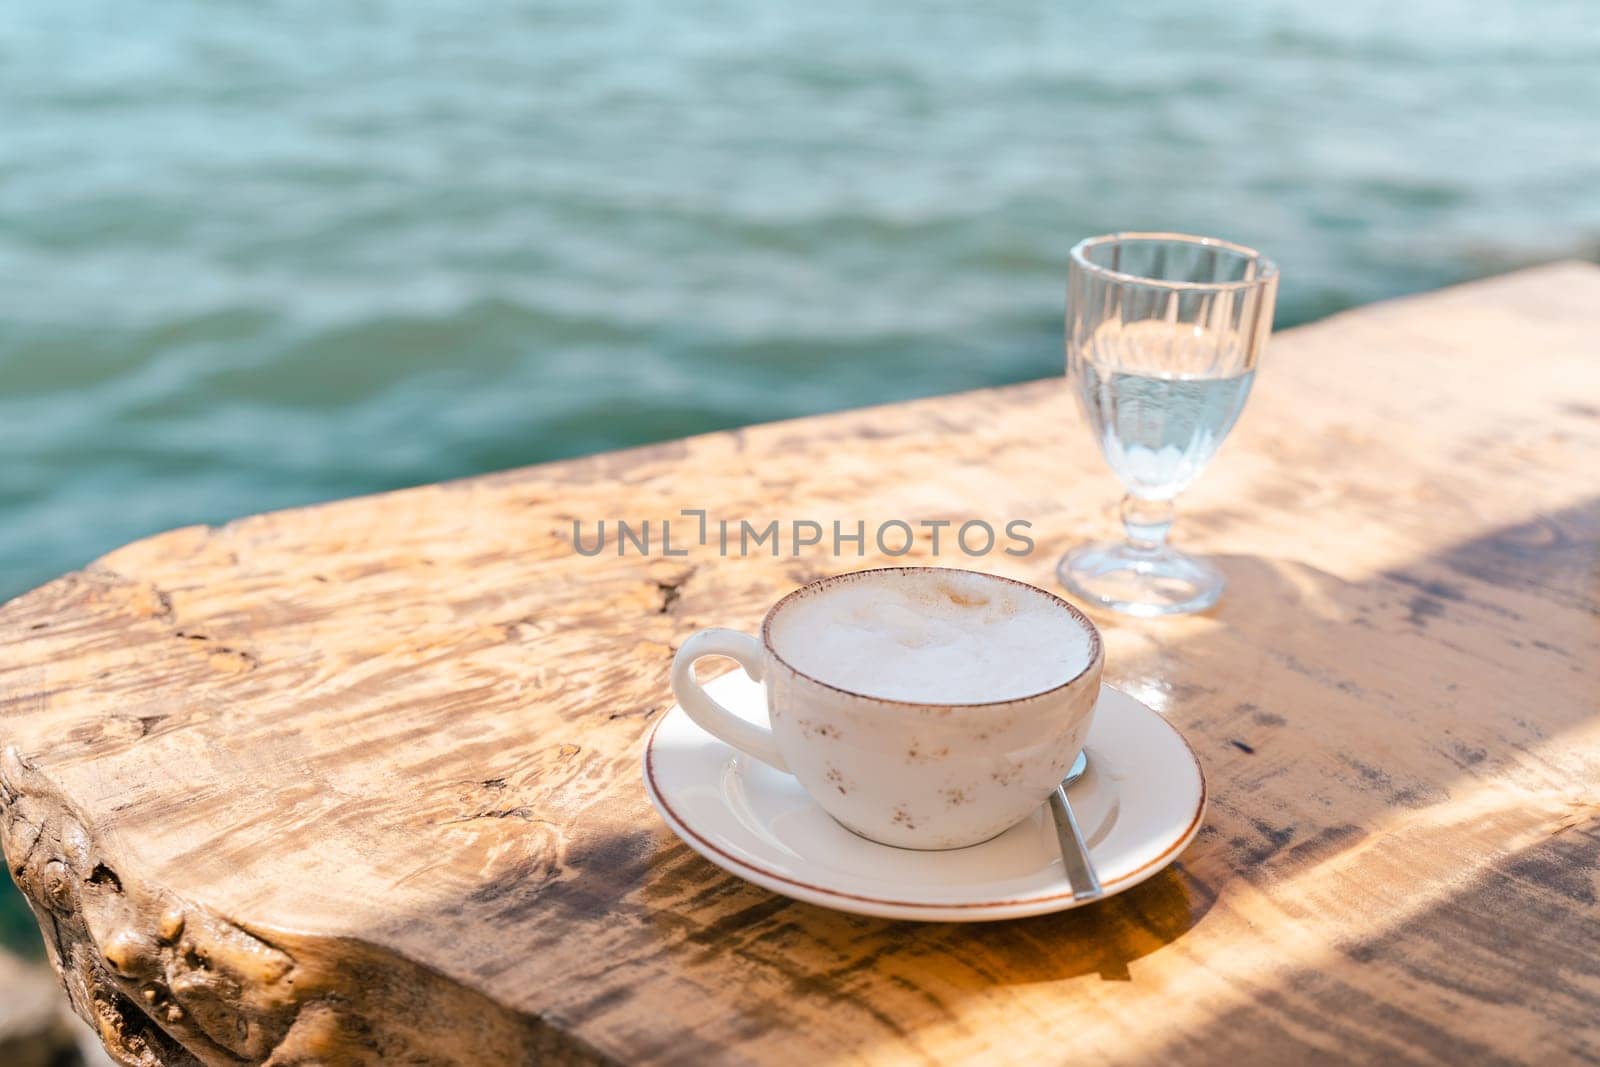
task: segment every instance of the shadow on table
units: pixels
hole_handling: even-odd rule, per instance
[[[920,982],[945,984],[962,991],[1001,984],[1045,982],[1087,975],[1115,981],[1130,980],[1129,964],[1182,936],[1200,920],[1215,899],[1177,864],[1150,880],[1096,906],[1030,918],[986,923],[913,923],[851,915],[773,895],[742,883],[750,902],[709,927],[687,931],[683,944],[708,956],[721,954],[740,942],[738,931],[769,917],[786,930],[785,966],[794,966],[792,978],[810,994],[847,996],[850,983],[876,968],[902,966]],[[801,945],[813,942],[823,950],[808,961]],[[705,862],[696,856],[690,863],[696,867]]]
[[[1502,857],[1455,892],[1372,934],[1335,944],[1309,960],[1286,952],[1279,969],[1257,975],[1247,1001],[1159,1048],[1128,1048],[1128,1058],[1159,1062],[1255,1063],[1270,1048],[1279,1062],[1403,1062],[1422,1056],[1456,1062],[1508,1062],[1483,1035],[1511,1025],[1525,1044],[1524,1062],[1579,1062],[1591,1057],[1600,1040],[1593,990],[1600,987],[1600,814],[1573,823],[1535,845]],[[959,1000],[1003,985],[1043,983],[1096,974],[1103,979],[1130,979],[1128,965],[1181,937],[1215,903],[1179,864],[1153,880],[1092,908],[993,924],[907,924],[851,916],[772,896],[753,886],[731,882],[719,896],[721,920],[687,932],[669,913],[650,908],[667,953],[685,964],[734,959],[781,979],[792,992],[833,1003],[839,1013],[871,1013],[887,1041],[948,1021]],[[784,1013],[743,985],[718,990],[751,1033],[787,1024]],[[668,867],[710,865],[676,844],[666,851]],[[1453,1013],[1416,1009],[1422,989],[1455,1006]]]
[[[1600,975],[1600,814],[1565,826],[1542,842],[1502,857],[1455,892],[1375,934],[1339,943],[1312,961],[1294,960],[1253,987],[1250,1000],[1140,1056],[1154,1063],[1250,1063],[1270,1048],[1276,1062],[1311,1063],[1591,1063],[1600,1049],[1600,1012],[1595,1011]]]

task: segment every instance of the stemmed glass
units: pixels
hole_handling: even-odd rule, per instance
[[[1253,249],[1215,239],[1165,233],[1121,233],[1084,240],[1071,250],[1066,329],[1066,371],[1107,462],[1127,490],[1121,511],[1126,540],[1086,544],[1071,551],[1058,562],[1057,576],[1074,594],[1110,609],[1132,615],[1151,616],[1201,611],[1218,601],[1225,578],[1213,564],[1171,548],[1166,539],[1175,516],[1175,498],[1198,477],[1242,412],[1271,325],[1278,278],[1276,266]]]

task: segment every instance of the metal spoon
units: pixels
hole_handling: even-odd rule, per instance
[[[1103,895],[1103,890],[1090,860],[1084,839],[1075,819],[1065,790],[1086,772],[1088,763],[1086,750],[1081,751],[1065,777],[1050,795],[1049,804],[1054,821],[1065,870],[1076,901],[1093,900]]]

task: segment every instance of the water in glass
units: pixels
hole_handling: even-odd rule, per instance
[[[1124,359],[1103,368],[1092,353],[1086,353],[1077,383],[1080,402],[1107,462],[1128,490],[1145,499],[1171,499],[1188,487],[1201,472],[1239,417],[1253,381],[1254,371],[1221,376],[1169,365],[1165,359]],[[1155,345],[1166,346],[1152,331],[1130,330]],[[1135,348],[1141,341],[1138,337],[1122,339],[1121,345]],[[1160,323],[1140,323],[1136,326],[1165,327]]]

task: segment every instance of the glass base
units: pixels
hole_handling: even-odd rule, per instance
[[[1217,603],[1226,581],[1221,571],[1208,561],[1181,553],[1169,547],[1149,550],[1118,542],[1100,542],[1083,545],[1064,555],[1057,565],[1057,577],[1070,592],[1099,606],[1128,615],[1148,617],[1200,612]]]

